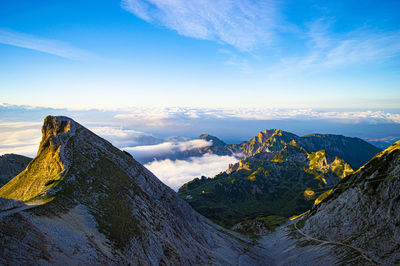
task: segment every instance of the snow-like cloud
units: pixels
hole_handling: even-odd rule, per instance
[[[238,161],[238,159],[232,156],[220,156],[212,154],[206,154],[201,157],[191,157],[185,160],[171,160],[169,159],[151,162],[145,165],[148,169],[154,173],[160,180],[173,189],[176,190],[185,183],[197,177],[205,176],[209,177],[213,177],[217,174],[227,169],[229,165]]]
[[[41,130],[40,132],[41,123],[35,122],[0,122],[0,155],[9,153],[13,153],[20,154],[31,157],[35,156],[37,152],[41,138]]]
[[[310,108],[294,108],[290,109],[274,108],[160,108],[160,114],[157,118],[151,113],[147,118],[146,111],[141,112],[140,109],[136,109],[132,115],[128,113],[116,115],[116,119],[139,122],[143,120],[147,120],[146,125],[153,125],[151,121],[160,117],[169,121],[175,121],[179,124],[183,125],[188,124],[190,120],[209,119],[232,119],[255,120],[280,120],[287,119],[310,120],[320,119],[342,121],[347,123],[352,122],[356,123],[360,122],[373,123],[400,123],[400,112],[389,112],[381,110],[321,110]],[[157,126],[162,125],[162,123],[157,123]],[[140,112],[140,116],[135,114]]]
[[[38,51],[70,59],[76,60],[80,60],[90,58],[96,57],[91,53],[82,49],[76,48],[65,42],[50,39],[42,38],[28,34],[13,31],[5,29],[0,29],[0,43],[4,44]]]
[[[130,147],[142,145],[153,145],[158,144],[164,142],[164,140],[155,137],[150,134],[138,131],[131,129],[125,129],[121,127],[109,126],[95,126],[88,128],[96,134],[108,140],[114,145],[118,147],[125,147],[129,146]]]
[[[281,20],[277,7],[276,1],[272,0],[261,0],[257,1],[247,0],[206,0],[198,1],[176,0],[123,0],[121,4],[123,8],[150,23],[164,26],[175,31],[179,34],[185,36],[199,39],[210,40],[231,45],[243,51],[249,51],[260,45],[269,45],[275,38],[275,30],[283,27],[277,22]]]
[[[291,109],[269,108],[161,108],[154,109],[142,108],[134,108],[108,111],[104,110],[78,110],[70,111],[63,109],[53,109],[24,106],[11,106],[2,104],[0,108],[0,154],[9,153],[17,153],[28,156],[35,156],[41,137],[41,127],[44,117],[49,114],[57,114],[69,116],[120,148],[134,151],[136,156],[151,156],[156,153],[172,153],[209,144],[201,141],[188,141],[188,139],[167,139],[171,136],[182,136],[192,139],[203,133],[209,133],[231,143],[238,143],[253,136],[260,130],[275,127],[301,134],[315,133],[316,130],[322,132],[372,138],[385,137],[384,133],[379,129],[381,124],[392,129],[387,136],[398,136],[398,128],[400,124],[400,110],[359,110],[329,109],[325,110],[308,108],[295,108]],[[367,126],[363,132],[356,124]],[[297,123],[295,128],[292,124],[297,121],[302,123]],[[150,145],[150,147],[137,147],[144,145]],[[154,119],[161,122],[154,123]]]
[[[174,157],[174,154],[177,153],[186,151],[196,149],[207,147],[212,145],[212,142],[201,139],[194,139],[196,140],[176,141],[169,141],[155,145],[140,146],[132,147],[127,147],[121,148],[124,150],[132,154],[134,158],[140,161],[147,161],[157,157],[167,156]]]

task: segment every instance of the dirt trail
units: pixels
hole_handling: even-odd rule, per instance
[[[360,249],[349,245],[344,243],[333,241],[321,240],[313,237],[307,234],[300,230],[297,226],[297,222],[293,224],[295,229],[302,235],[308,239],[311,240],[322,243],[323,244],[328,244],[339,245],[347,247],[352,249],[356,251],[361,254],[361,256],[372,264],[375,265],[381,265],[375,261],[367,255],[364,251]]]
[[[6,210],[4,211],[0,211],[0,219],[6,216],[12,215],[13,214],[18,213],[25,210],[37,207],[38,206],[43,205],[45,202],[38,200],[40,201],[35,201],[24,203],[27,204],[20,207],[15,208]]]

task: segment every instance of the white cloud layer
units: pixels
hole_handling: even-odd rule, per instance
[[[88,128],[94,132],[94,133],[108,140],[114,145],[118,147],[123,147],[130,146],[128,147],[143,145],[153,145],[158,144],[163,142],[163,140],[155,137],[150,134],[130,129],[125,129],[121,127],[107,126],[97,126]]]
[[[135,108],[120,110],[115,117],[115,111],[101,111],[91,110],[89,114],[86,110],[76,111],[72,114],[62,109],[54,109],[50,111],[45,108],[23,107],[16,108],[3,105],[0,115],[0,154],[9,153],[17,153],[28,156],[35,156],[40,141],[42,120],[47,113],[61,113],[71,117],[80,116],[79,122],[85,121],[91,130],[108,140],[116,146],[127,150],[133,153],[135,157],[150,156],[156,152],[164,154],[210,144],[198,140],[186,142],[186,140],[163,140],[169,136],[197,136],[203,133],[211,133],[217,127],[221,128],[228,127],[233,120],[238,125],[242,123],[247,126],[246,121],[261,120],[286,120],[290,124],[292,120],[316,122],[317,129],[320,120],[330,122],[334,124],[347,124],[354,129],[348,131],[335,133],[374,138],[385,136],[377,135],[372,131],[361,134],[353,124],[368,124],[373,125],[390,124],[393,131],[400,123],[400,110],[395,108],[391,111],[383,110],[320,110],[309,108],[290,109],[268,108],[159,108],[155,109]],[[253,133],[256,134],[258,129],[254,127],[247,130],[245,134],[243,130],[228,133],[220,130],[214,133],[217,137],[240,141],[242,134],[249,136]],[[162,139],[145,132],[156,134],[162,133]],[[309,127],[306,133],[311,133],[315,130]],[[389,135],[397,136],[397,133],[388,132]],[[148,147],[134,147],[134,146],[152,145]],[[94,116],[96,122],[89,123]],[[98,122],[100,117],[103,122]],[[280,126],[285,127],[281,122]]]
[[[169,159],[158,161],[154,161],[145,165],[148,169],[154,173],[160,180],[173,189],[176,190],[185,183],[197,177],[201,177],[203,175],[208,177],[212,177],[221,172],[226,170],[229,165],[238,161],[234,156],[220,156],[212,154],[206,154],[201,157],[191,157],[186,160],[177,160],[173,161]]]
[[[243,51],[251,50],[261,44],[270,44],[275,37],[274,31],[277,26],[276,22],[279,20],[275,1],[271,0],[261,0],[257,1],[247,0],[206,0],[198,1],[176,0],[122,0],[122,7],[142,19],[150,23],[160,24],[179,33],[181,35],[200,39],[211,40],[231,45]]]
[[[20,154],[31,157],[35,156],[37,152],[41,138],[41,130],[40,132],[41,123],[33,122],[0,122],[0,155],[9,153],[13,153]]]
[[[88,52],[81,49],[76,48],[72,46],[67,43],[55,40],[41,38],[31,35],[8,30],[0,29],[0,43],[24,48],[38,51],[70,59],[76,60],[80,60],[94,57],[94,55]]]
[[[202,119],[229,119],[236,118],[246,120],[275,120],[288,119],[311,120],[322,119],[357,123],[361,121],[369,123],[400,123],[400,112],[393,113],[381,110],[320,110],[309,108],[295,108],[291,109],[271,108],[162,108],[154,109],[148,115],[147,110],[138,109],[126,111],[126,113],[114,116],[120,120],[133,122],[147,121],[146,126],[168,126],[175,121],[177,125],[183,121]]]
[[[172,157],[175,152],[179,152],[211,146],[213,142],[200,139],[194,139],[196,140],[178,141],[170,141],[162,143],[155,145],[142,146],[132,147],[127,147],[121,148],[124,150],[132,154],[134,158],[140,161],[150,158],[155,158],[152,156],[160,156],[170,154]]]

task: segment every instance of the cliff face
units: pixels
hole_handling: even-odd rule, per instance
[[[335,187],[330,195],[310,212],[309,216],[305,217],[303,230],[314,237],[347,244],[362,250],[377,262],[383,265],[399,265],[400,259],[400,145],[399,141],[378,154],[367,164],[362,167],[354,174],[343,180]]]
[[[42,138],[37,155],[28,165],[26,169],[0,189],[0,197],[9,198],[19,200],[29,200],[39,196],[42,197],[49,193],[59,182],[65,175],[66,171],[71,163],[72,150],[66,148],[66,144],[75,134],[76,130],[75,125],[71,125],[70,121],[66,118],[47,117],[42,128]]]
[[[24,170],[29,163],[32,159],[28,157],[20,155],[14,154],[5,154],[1,156],[0,157],[0,187],[7,183],[8,182],[14,177]]]
[[[0,197],[26,201],[37,205],[26,211],[13,210],[13,214],[0,216],[0,232],[1,240],[0,257],[3,263],[20,263],[36,261],[41,264],[65,262],[69,264],[152,264],[232,264],[238,259],[252,263],[263,263],[267,259],[267,255],[260,255],[256,247],[249,249],[249,242],[238,235],[229,236],[223,229],[211,223],[191,209],[189,205],[178,197],[176,193],[166,186],[144,167],[132,158],[69,118],[48,116],[45,120],[42,130],[43,136],[37,155],[24,171],[0,189]]]

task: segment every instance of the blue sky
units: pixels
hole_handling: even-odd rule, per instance
[[[148,107],[182,106],[206,108],[217,107],[310,108],[350,108],[375,109],[400,108],[400,28],[400,1],[292,1],[208,0],[198,1],[176,0],[71,1],[25,1],[1,0],[0,8],[0,103],[78,109],[98,108],[113,109],[141,106]]]

